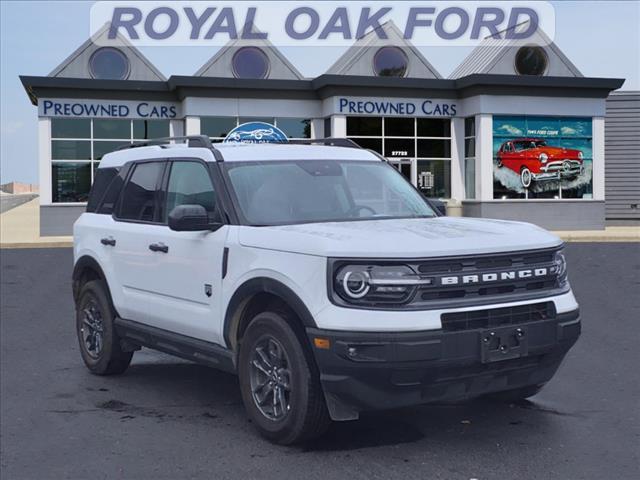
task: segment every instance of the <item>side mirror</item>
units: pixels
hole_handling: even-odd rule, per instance
[[[218,221],[212,221],[204,207],[200,205],[178,205],[169,213],[168,220],[168,225],[171,230],[178,231],[214,231],[218,229],[222,226],[222,222]]]

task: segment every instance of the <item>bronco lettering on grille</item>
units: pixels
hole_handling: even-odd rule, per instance
[[[507,271],[494,273],[478,274],[459,276],[452,276],[440,277],[441,285],[475,284],[491,283],[493,282],[510,280],[543,277],[548,275],[548,268],[544,267],[539,268],[521,270],[515,271]]]

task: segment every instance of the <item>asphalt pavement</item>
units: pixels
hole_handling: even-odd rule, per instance
[[[0,364],[0,477],[4,479],[232,479],[460,479],[640,479],[640,244],[568,244],[570,279],[583,313],[583,334],[552,381],[531,401],[512,405],[484,400],[462,405],[423,406],[362,416],[361,421],[335,424],[324,438],[303,447],[273,446],[259,437],[245,416],[236,377],[147,350],[137,352],[127,374],[117,377],[93,377],[83,366],[76,342],[70,280],[73,256],[70,249],[0,250],[1,269]]]

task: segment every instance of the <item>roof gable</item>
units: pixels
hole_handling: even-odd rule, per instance
[[[89,61],[94,52],[105,46],[116,48],[126,56],[129,62],[130,70],[127,80],[154,81],[166,81],[166,79],[158,69],[136,48],[121,35],[116,34],[116,38],[112,40],[107,38],[108,29],[110,25],[107,23],[55,68],[48,76],[53,77],[78,78],[93,78],[89,68]]]
[[[518,73],[515,69],[515,60],[517,52],[523,45],[521,40],[508,40],[495,38],[491,36],[485,38],[448,77],[454,79],[477,73],[488,74],[500,74],[513,75]],[[543,49],[547,57],[548,65],[544,76],[582,77],[583,75],[558,47],[542,30],[538,29],[527,43],[527,46],[538,46]],[[526,27],[528,21],[511,28],[520,29]]]
[[[303,79],[304,77],[282,53],[267,39],[253,39],[251,40],[235,39],[229,42],[224,46],[194,74],[195,76],[227,78],[234,78],[232,63],[233,57],[238,50],[246,46],[256,47],[263,51],[269,60],[269,70],[266,78],[273,79],[290,80]],[[254,27],[252,27],[252,33],[261,33]]]
[[[375,76],[372,65],[375,54],[382,47],[378,31],[372,30],[355,42],[328,70],[325,74],[341,75]],[[413,44],[404,39],[402,33],[392,21],[388,21],[380,26],[387,37],[384,44],[396,46],[403,50],[409,62],[406,78],[443,78]]]

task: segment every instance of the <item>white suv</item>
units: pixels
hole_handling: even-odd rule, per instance
[[[205,137],[184,137],[179,144],[162,140],[109,153],[100,163],[86,211],[75,224],[73,290],[77,308],[77,333],[83,360],[92,372],[103,375],[125,372],[135,350],[146,347],[237,373],[246,412],[263,435],[285,445],[321,434],[331,420],[356,420],[360,412],[442,401],[456,401],[489,394],[515,399],[531,396],[549,381],[581,332],[578,306],[568,282],[561,240],[538,227],[524,223],[441,216],[400,173],[375,153],[322,140],[317,144],[213,144]]]

